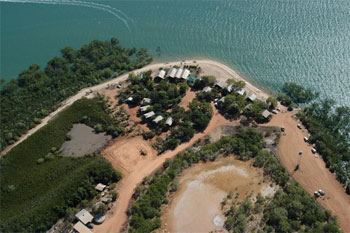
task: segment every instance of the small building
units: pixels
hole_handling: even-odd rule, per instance
[[[107,186],[101,183],[100,183],[96,185],[95,188],[97,190],[101,192],[104,191],[104,190],[106,187]]]
[[[225,97],[221,97],[218,101],[220,103],[225,103]]]
[[[212,88],[208,86],[209,87],[205,87],[203,90],[203,92],[209,92],[213,89]]]
[[[255,101],[257,97],[256,96],[256,95],[252,93],[253,94],[248,95],[247,99],[253,102]]]
[[[233,90],[233,85],[231,83],[228,87],[227,85],[227,89],[230,94]]]
[[[147,110],[150,106],[151,105],[147,105],[140,107],[140,111],[143,112],[147,111]]]
[[[226,87],[226,83],[224,81],[220,81],[216,83],[215,86],[216,86],[222,89]]]
[[[240,88],[235,91],[235,92],[240,95],[244,95],[245,94],[245,90],[242,88]]]
[[[154,116],[155,115],[154,111],[150,111],[152,112],[149,112],[145,114],[144,115],[146,119],[148,119]]]
[[[186,69],[185,68],[182,74],[181,73],[181,78],[185,80],[187,80],[187,79],[190,74],[190,70]]]
[[[160,116],[160,115],[156,117],[153,121],[153,122],[157,124],[161,121],[163,120],[163,116]]]
[[[176,78],[178,79],[181,78],[182,72],[183,74],[183,68],[182,70],[181,68],[177,70],[175,77]]]
[[[74,216],[81,222],[86,225],[87,224],[91,222],[92,222],[93,218],[93,216],[85,209],[83,209]]]
[[[78,221],[73,227],[74,230],[79,233],[93,233],[89,228],[85,226],[82,222]]]
[[[142,103],[143,104],[150,104],[151,103],[151,99],[149,98],[143,98]]]
[[[112,198],[109,196],[104,196],[106,197],[102,197],[101,201],[103,201],[101,202],[106,204],[112,201]]]
[[[262,116],[266,119],[272,114],[267,110],[265,110],[262,112]]]
[[[164,79],[166,74],[165,70],[161,70],[163,69],[159,70],[156,74],[155,78],[157,78]]]
[[[173,118],[172,117],[168,117],[166,121],[166,123],[168,126],[172,126],[173,122]]]
[[[168,71],[167,76],[169,78],[175,78],[176,72],[177,74],[177,69],[176,68],[172,68]]]

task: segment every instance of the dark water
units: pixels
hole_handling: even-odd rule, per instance
[[[77,48],[93,39],[108,39],[113,36],[117,36],[125,46],[145,47],[153,51],[156,60],[166,61],[187,58],[210,58],[218,60],[235,69],[256,84],[275,90],[281,87],[285,81],[294,81],[307,87],[311,87],[320,92],[322,97],[330,97],[336,99],[338,103],[350,105],[350,0],[216,0],[212,1],[202,0],[118,0],[100,1],[46,0],[38,4],[39,0],[9,0],[17,3],[0,1],[1,12],[1,76],[8,80],[12,78],[31,63],[45,64],[48,59],[58,54],[60,48],[69,45]],[[160,57],[154,52],[159,45],[161,49]]]

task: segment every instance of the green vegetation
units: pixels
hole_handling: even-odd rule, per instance
[[[12,80],[1,88],[0,95],[1,114],[0,137],[0,150],[13,143],[24,133],[35,126],[46,116],[57,108],[62,101],[71,96],[83,88],[98,84],[112,77],[143,66],[151,62],[151,59],[146,50],[142,49],[138,51],[134,48],[128,49],[122,47],[119,43],[118,39],[113,38],[109,41],[93,41],[77,50],[67,47],[61,50],[62,57],[55,57],[47,63],[46,67],[42,71],[38,65],[34,64],[27,69],[20,73],[17,79]]]
[[[176,177],[181,173],[181,171],[200,161],[213,161],[221,155],[226,156],[234,154],[238,159],[247,160],[251,158],[255,158],[254,166],[263,167],[265,175],[270,178],[282,187],[282,191],[277,192],[273,200],[267,207],[263,208],[263,201],[259,199],[259,206],[255,203],[256,212],[260,212],[265,209],[263,221],[267,232],[272,232],[270,226],[282,230],[277,232],[289,232],[305,229],[337,229],[332,232],[339,232],[337,225],[334,219],[330,217],[330,213],[321,208],[316,202],[291,179],[285,169],[273,155],[263,149],[262,134],[253,129],[240,130],[236,135],[227,137],[222,137],[219,141],[209,144],[205,141],[196,145],[196,150],[189,149],[178,154],[174,159],[168,160],[163,164],[163,168],[157,171],[153,177],[144,181],[136,190],[133,197],[136,201],[128,212],[130,216],[130,232],[150,232],[160,227],[161,206],[168,202],[166,198],[168,192],[175,190],[178,185]],[[248,221],[249,214],[254,208],[248,199],[237,209],[233,206],[230,212],[226,213],[228,220],[225,225],[228,230],[234,230],[234,232],[243,232]],[[282,221],[273,219],[276,216],[273,211],[275,207],[288,215],[282,215]],[[302,208],[301,212],[295,217],[293,204]],[[286,228],[288,231],[283,231],[285,225],[290,226],[292,224],[293,228]],[[312,220],[308,219],[311,213],[315,215]],[[299,216],[303,213],[307,216]]]
[[[151,71],[148,71],[139,76],[131,75],[129,76],[130,85],[123,90],[119,95],[119,102],[122,103],[126,102],[132,107],[140,105],[149,105],[146,111],[140,111],[139,115],[152,131],[143,133],[144,139],[150,139],[157,135],[170,130],[170,135],[165,139],[158,138],[157,142],[154,146],[157,150],[159,154],[169,149],[175,149],[181,142],[185,142],[190,140],[196,132],[200,132],[204,130],[209,123],[212,116],[212,109],[209,103],[198,101],[198,99],[194,99],[189,105],[189,109],[186,110],[178,105],[185,94],[189,87],[185,81],[181,81],[176,83],[171,83],[166,80],[161,80],[160,82],[156,82],[151,75]],[[144,114],[152,111],[156,114],[149,119],[145,119]],[[164,119],[158,123],[151,122],[156,116],[162,116]],[[174,120],[171,126],[167,125],[165,120],[170,117]],[[142,103],[144,98],[148,98],[152,101],[149,103]],[[132,97],[132,100],[128,101],[128,97]]]
[[[41,232],[47,230],[60,218],[69,215],[69,209],[76,206],[84,200],[92,199],[96,194],[94,187],[99,182],[106,184],[120,180],[120,174],[114,170],[108,162],[101,158],[89,156],[81,158],[61,157],[56,149],[61,147],[74,123],[83,121],[92,126],[99,124],[104,128],[113,123],[114,119],[110,118],[106,109],[106,102],[99,97],[92,99],[81,99],[65,110],[34,134],[10,151],[1,159],[0,194],[0,232]]]
[[[317,96],[318,98],[318,93],[313,92],[311,88],[305,88],[302,86],[292,82],[293,83],[287,83],[289,82],[285,83],[282,89],[285,94],[290,98],[290,100],[296,104],[305,104],[310,102],[316,98]]]
[[[318,152],[323,158],[331,172],[335,172],[339,181],[346,186],[348,192],[350,193],[350,107],[335,107],[335,102],[327,99],[322,101],[311,104],[310,106],[306,108],[298,114],[299,117],[311,135],[309,138],[310,143],[314,143]]]
[[[265,198],[258,194],[255,201],[249,195],[241,204],[236,200],[229,200],[233,197],[227,197],[223,203],[232,202],[228,204],[224,204],[226,218],[225,227],[229,232],[277,232],[281,233],[302,232],[331,232],[335,233],[340,231],[335,219],[328,210],[324,210],[319,204],[294,181],[290,181],[286,186],[276,192],[273,198]]]

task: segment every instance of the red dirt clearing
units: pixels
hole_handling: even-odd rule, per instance
[[[127,219],[126,212],[133,193],[138,184],[142,182],[143,178],[150,175],[163,165],[166,159],[174,157],[181,151],[191,146],[199,139],[205,136],[218,126],[228,122],[224,117],[219,114],[214,107],[214,111],[213,116],[208,126],[204,132],[196,134],[189,142],[180,145],[173,151],[169,151],[159,156],[147,156],[134,163],[133,159],[128,160],[132,163],[127,166],[124,164],[124,168],[122,169],[123,177],[117,186],[118,198],[107,216],[106,220],[103,224],[95,226],[94,232],[99,233],[119,232]],[[110,153],[113,151],[114,145],[113,144],[105,149],[106,153],[102,151],[102,155],[111,162],[114,167],[118,169],[119,165],[115,157],[124,155],[113,153],[113,155]],[[131,147],[134,145],[130,145],[124,148],[130,148],[130,151],[126,151],[125,156],[129,156],[136,157],[141,155],[132,155],[129,153],[133,153]]]
[[[311,152],[312,146],[305,142],[304,142],[303,138],[308,136],[307,130],[303,129],[301,130],[297,128],[298,121],[292,116],[296,114],[296,111],[292,112],[287,112],[274,115],[271,121],[266,125],[270,126],[285,127],[286,136],[281,135],[281,139],[278,148],[278,155],[282,163],[287,169],[291,176],[312,196],[315,191],[321,189],[327,192],[325,196],[316,200],[324,207],[332,212],[338,219],[341,229],[345,232],[350,233],[350,197],[345,192],[345,190],[336,179],[335,175],[330,172],[325,166],[323,159],[317,156],[317,157]],[[297,171],[294,171],[298,161],[298,152],[303,150],[303,155],[301,160],[300,167]]]

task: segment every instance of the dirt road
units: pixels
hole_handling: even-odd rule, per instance
[[[166,159],[171,158],[181,151],[191,146],[199,139],[205,136],[218,126],[227,123],[228,121],[218,113],[216,109],[214,109],[214,115],[204,132],[196,134],[190,141],[179,146],[173,151],[169,151],[159,156],[150,156],[145,159],[140,160],[135,162],[131,169],[127,171],[124,171],[125,167],[124,165],[123,174],[123,179],[119,182],[117,187],[118,193],[118,198],[109,215],[104,223],[95,227],[93,232],[100,233],[119,232],[127,219],[126,212],[133,193],[138,184],[142,182],[143,178],[150,175],[163,165]],[[108,152],[105,157],[118,169],[119,165],[115,163],[115,158]],[[125,156],[134,156],[129,153]],[[124,156],[120,154],[114,156]],[[136,156],[140,156],[138,153]]]
[[[62,102],[59,108],[46,117],[42,119],[42,122],[31,129],[21,136],[19,140],[15,143],[5,148],[1,153],[2,156],[19,144],[31,135],[38,131],[38,130],[44,126],[53,118],[64,109],[72,104],[77,100],[85,96],[87,92],[91,91],[94,92],[106,88],[108,85],[117,83],[118,82],[125,81],[128,77],[129,73],[138,73],[150,70],[155,71],[162,67],[170,67],[176,65],[180,66],[185,64],[188,65],[199,65],[204,71],[205,69],[205,74],[220,75],[217,79],[225,80],[229,78],[233,78],[239,80],[244,80],[239,74],[230,68],[225,65],[215,61],[211,60],[198,60],[194,61],[177,61],[165,63],[157,63],[151,64],[139,69],[130,72],[117,77],[111,80],[97,85],[89,88],[82,89],[75,95]],[[257,88],[245,80],[246,82],[246,89],[251,92],[255,93],[259,97],[266,98],[267,94]],[[86,97],[92,97],[91,93],[90,95]]]
[[[332,212],[337,217],[342,230],[348,233],[350,232],[350,197],[345,192],[345,190],[336,179],[336,178],[325,166],[323,159],[314,155],[311,151],[312,147],[302,139],[309,136],[307,132],[304,128],[302,130],[298,129],[297,125],[299,122],[292,116],[297,112],[292,112],[280,113],[273,116],[272,121],[265,125],[274,126],[285,127],[286,131],[286,135],[282,136],[278,148],[278,154],[282,163],[287,169],[290,174],[310,195],[313,195],[314,191],[321,189],[326,192],[326,196],[317,199],[321,205]],[[298,161],[298,152],[303,150],[303,155],[301,160],[300,167],[297,171],[294,171]]]

